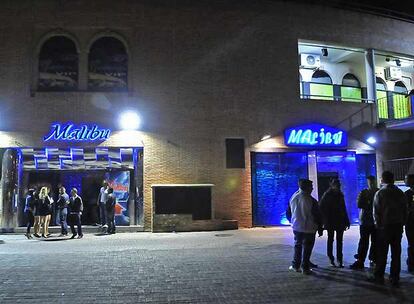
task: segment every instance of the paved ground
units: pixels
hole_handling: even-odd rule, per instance
[[[234,231],[167,234],[133,233],[122,233],[110,236],[87,235],[81,240],[65,240],[29,241],[18,235],[0,235],[4,242],[0,247],[0,303],[190,303],[378,303],[414,303],[414,277],[406,273],[403,265],[402,283],[400,289],[393,289],[389,285],[377,286],[364,281],[368,272],[353,272],[347,269],[329,268],[325,254],[325,237],[318,239],[312,260],[321,266],[312,277],[286,271],[292,256],[291,230],[286,228],[270,229],[254,229]],[[357,242],[357,227],[353,227],[345,236],[345,259],[348,265],[352,262]]]

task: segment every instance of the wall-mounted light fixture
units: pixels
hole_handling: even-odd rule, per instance
[[[376,143],[377,141],[375,137],[371,136],[369,137],[368,137],[366,141],[367,141],[367,143],[372,145]]]
[[[122,113],[120,116],[119,122],[121,129],[126,130],[135,130],[139,129],[141,122],[141,120],[137,113],[132,111],[129,111]]]

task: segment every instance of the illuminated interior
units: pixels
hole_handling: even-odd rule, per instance
[[[258,226],[269,226],[288,225],[285,212],[290,198],[294,192],[298,190],[298,179],[303,178],[309,178],[314,181],[315,199],[322,195],[327,188],[331,178],[336,177],[341,181],[349,216],[352,223],[358,223],[358,212],[356,201],[358,193],[366,187],[366,177],[370,175],[376,175],[376,169],[375,154],[358,154],[352,151],[316,151],[311,152],[252,153],[252,183],[253,205],[253,225]],[[312,155],[316,155],[316,161],[312,162]],[[313,178],[312,170],[315,170],[316,178]]]
[[[298,42],[300,89],[301,98],[305,100],[313,99],[325,101],[374,102],[367,97],[367,78],[366,63],[365,50],[310,42]],[[374,50],[375,71],[376,85],[376,96],[378,107],[378,115],[381,120],[394,119],[405,119],[413,116],[413,96],[408,94],[413,88],[414,66],[414,58]]]

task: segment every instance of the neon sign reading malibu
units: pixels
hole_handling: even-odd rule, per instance
[[[52,125],[51,131],[48,135],[44,137],[44,141],[54,140],[59,141],[91,141],[104,140],[108,139],[111,132],[109,129],[101,129],[96,125],[86,126],[88,125],[77,126],[71,123],[63,124],[56,124]]]
[[[345,147],[347,144],[347,135],[344,131],[327,126],[316,124],[306,125],[288,129],[285,132],[285,144],[293,146],[302,146],[325,147]]]

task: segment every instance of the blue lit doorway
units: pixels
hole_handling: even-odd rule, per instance
[[[314,191],[313,196],[318,199],[325,190],[330,179],[337,176],[341,181],[349,215],[352,222],[356,223],[358,219],[358,212],[356,201],[359,191],[366,187],[366,176],[371,175],[376,175],[376,159],[375,154],[358,154],[353,151],[301,151],[299,152],[283,152],[267,153],[255,152],[251,154],[252,178],[252,210],[254,226],[271,226],[288,225],[285,212],[291,195],[298,189],[297,183],[299,178],[310,178],[314,183]]]

